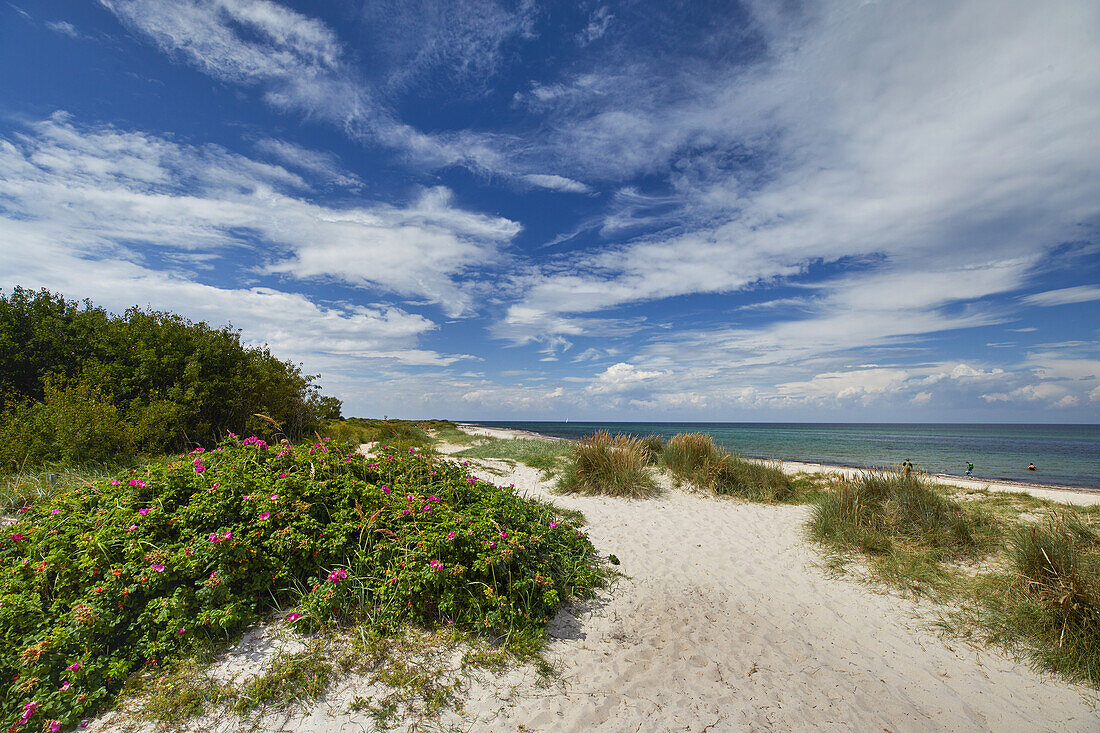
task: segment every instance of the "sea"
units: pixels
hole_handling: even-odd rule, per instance
[[[1066,424],[893,424],[871,423],[707,423],[475,421],[482,425],[520,429],[551,436],[576,439],[600,430],[639,436],[658,435],[666,439],[680,432],[704,432],[713,436],[717,444],[729,451],[748,457],[824,463],[862,468],[899,466],[908,458],[918,470],[949,476],[963,476],[967,461],[974,463],[974,476],[979,479],[1015,481],[1100,489],[1100,425]],[[1026,470],[1030,462],[1036,465],[1036,471]]]

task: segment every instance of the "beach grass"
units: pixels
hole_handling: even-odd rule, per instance
[[[844,481],[818,499],[807,525],[808,535],[823,546],[833,569],[849,569],[856,559],[870,580],[946,604],[939,625],[947,632],[1000,646],[1012,653],[1029,658],[1036,667],[1100,686],[1100,538],[1096,510],[1063,506],[1027,495],[952,489],[935,486],[922,477],[875,470],[853,481]]]
[[[488,439],[483,436],[470,434],[455,426],[445,426],[430,431],[430,437],[437,442],[443,442],[455,445],[471,446]]]
[[[718,447],[712,436],[702,433],[683,433],[672,437],[662,451],[662,461],[677,484],[686,482],[720,495],[735,496],[753,501],[766,502],[790,501],[796,498],[801,485],[781,470],[776,463],[750,460],[727,452]]]
[[[788,501],[796,496],[797,485],[776,463],[747,460],[739,456],[731,454],[712,464],[709,484],[717,494],[736,496],[753,501],[770,503]]]
[[[661,436],[657,435],[646,435],[638,438],[644,456],[648,464],[655,464],[660,462],[664,449],[664,442]]]
[[[981,539],[988,535],[987,529],[994,520],[983,511],[968,511],[960,504],[936,490],[923,477],[887,471],[872,470],[851,481],[839,481],[834,491],[823,496],[815,506],[809,524],[810,536],[839,546],[879,554],[888,553],[897,542],[933,550],[946,560],[977,551],[982,547]]]
[[[454,427],[452,423],[437,421],[426,422],[391,419],[382,420],[361,418],[350,418],[342,420],[333,420],[328,423],[322,435],[338,441],[359,444],[371,442],[398,447],[427,447],[433,442],[427,433],[436,423],[440,423],[440,427]]]
[[[681,433],[670,438],[662,451],[662,462],[677,482],[686,481],[705,488],[709,479],[710,466],[721,460],[724,454],[718,447],[712,436],[702,433]]]
[[[612,435],[606,431],[598,431],[574,444],[572,459],[567,466],[557,486],[564,493],[599,494],[622,497],[643,498],[654,495],[657,491],[657,486],[648,467],[648,451],[643,441],[628,435]]]

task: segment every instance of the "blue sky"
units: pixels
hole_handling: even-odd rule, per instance
[[[118,309],[138,303],[241,329],[245,338],[301,363],[345,403],[345,414],[472,419],[528,419],[1100,422],[1100,5],[1094,2],[674,2],[276,1],[2,0],[0,17],[0,287],[42,287]]]

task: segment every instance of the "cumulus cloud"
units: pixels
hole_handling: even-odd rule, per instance
[[[664,372],[639,370],[632,364],[621,362],[610,366],[595,377],[591,384],[587,387],[587,391],[596,394],[605,394],[626,392],[635,390],[662,376]]]

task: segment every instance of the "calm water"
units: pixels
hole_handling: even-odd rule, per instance
[[[692,423],[636,423],[484,422],[480,424],[528,430],[557,437],[578,438],[599,429],[640,435],[658,434],[666,439],[679,432],[707,432],[724,448],[747,456],[827,463],[859,467],[898,465],[908,458],[920,469],[933,473],[962,476],[968,460],[975,464],[974,477],[1100,488],[1100,425],[936,424]],[[1037,472],[1026,471],[1029,462],[1035,462]]]

